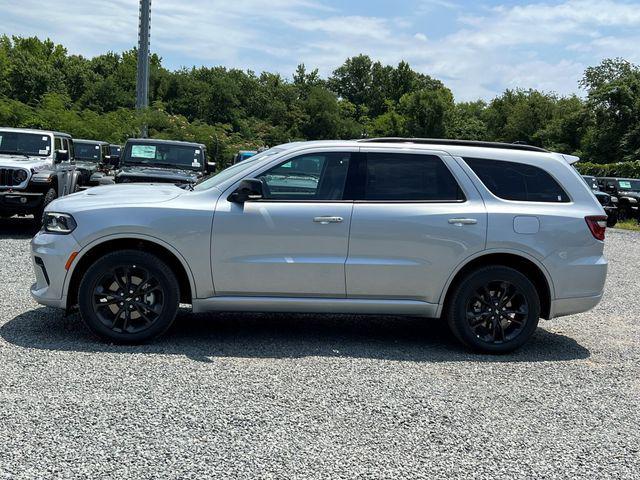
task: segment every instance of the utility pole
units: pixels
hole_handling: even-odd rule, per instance
[[[139,25],[138,53],[137,64],[136,104],[136,109],[146,109],[148,105],[149,71],[150,43],[150,14],[151,0],[140,0]],[[141,137],[145,139],[148,135],[147,124],[142,126]]]

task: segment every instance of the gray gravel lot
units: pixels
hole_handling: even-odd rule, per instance
[[[181,314],[176,326],[161,341],[142,347],[109,346],[96,341],[75,316],[65,319],[59,311],[38,306],[27,293],[33,277],[28,259],[29,235],[24,222],[14,219],[0,222],[0,477],[15,478],[428,478],[640,478],[640,234],[610,229],[607,242],[610,271],[605,299],[593,312],[542,323],[532,342],[515,354],[498,357],[472,355],[461,349],[438,322],[415,319],[339,316],[229,314],[216,316]]]

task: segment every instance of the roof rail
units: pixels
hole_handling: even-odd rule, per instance
[[[444,145],[466,146],[505,149],[539,152],[548,152],[548,150],[535,146],[519,143],[508,143],[466,140],[444,139],[416,138],[388,137],[383,137],[379,138],[373,138],[359,139],[358,142],[367,143],[404,143]]]

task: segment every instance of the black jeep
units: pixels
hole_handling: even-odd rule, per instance
[[[609,177],[598,177],[598,184],[600,189],[618,198],[618,214],[619,220],[636,219],[640,220],[639,210],[640,194],[640,179]]]
[[[115,183],[168,183],[188,185],[192,185],[198,182],[215,168],[215,164],[207,162],[206,151],[204,144],[176,141],[149,139],[129,139],[125,144],[118,171],[115,177]]]
[[[607,227],[614,227],[618,220],[618,198],[607,193],[601,190],[600,189],[597,178],[593,176],[583,176],[583,178],[607,213]]]
[[[118,165],[119,161],[121,157],[122,150],[122,146],[114,144],[109,145],[112,164],[117,165]]]
[[[75,151],[76,167],[80,173],[80,181],[79,188],[84,189],[101,184],[102,179],[111,175],[112,161],[110,146],[107,142],[79,139],[74,141]]]

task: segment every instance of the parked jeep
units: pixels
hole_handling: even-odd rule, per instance
[[[618,220],[618,198],[605,192],[600,189],[597,178],[593,176],[583,176],[583,178],[607,213],[607,227],[614,227]]]
[[[79,176],[79,188],[83,189],[95,186],[100,185],[102,179],[111,175],[112,162],[110,146],[107,142],[92,140],[85,140],[79,139],[74,141],[76,167],[80,173]]]
[[[45,207],[56,198],[72,193],[77,189],[78,172],[74,162],[74,147],[72,137],[65,133],[38,130],[7,128],[0,128],[0,217],[9,217],[13,215],[34,215],[36,222],[40,222]]]
[[[640,179],[605,177],[598,177],[598,184],[600,189],[618,198],[618,216],[619,220],[634,219],[640,219],[639,213],[640,191]]]
[[[122,146],[114,144],[110,144],[109,146],[110,150],[110,154],[113,166],[117,166],[118,165],[121,157],[122,151]]]
[[[215,164],[207,162],[205,145],[196,143],[153,139],[129,139],[125,145],[118,172],[115,177],[115,183],[167,183],[189,185],[194,185],[215,168]]]

